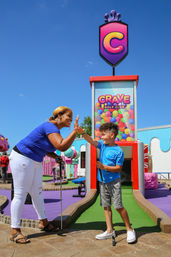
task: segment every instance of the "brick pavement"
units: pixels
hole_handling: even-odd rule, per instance
[[[5,224],[0,223],[0,256],[11,257],[93,257],[97,256],[98,257],[118,256],[123,257],[169,257],[171,256],[171,234],[168,234],[160,232],[149,233],[145,234],[138,231],[138,239],[136,244],[127,244],[126,239],[126,235],[125,231],[119,231],[116,240],[117,246],[113,247],[110,240],[96,240],[95,235],[102,231],[92,230],[82,230],[74,231],[69,229],[65,230],[62,235],[58,235],[57,233],[49,234],[41,232],[37,229],[29,228],[23,228],[21,231],[31,239],[31,243],[26,245],[22,245],[14,243],[9,240],[10,226]]]

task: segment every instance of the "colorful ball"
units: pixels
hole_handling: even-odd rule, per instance
[[[96,119],[97,121],[101,121],[102,117],[101,119],[101,116],[97,116]]]
[[[104,120],[104,117],[106,117],[105,113],[102,113],[101,116]]]
[[[100,103],[98,101],[96,104],[96,107],[100,107]]]
[[[127,134],[123,133],[122,135],[122,139],[126,139],[127,138]]]
[[[124,133],[125,131],[125,134],[129,135],[130,131],[128,128],[126,129],[125,129]]]
[[[95,137],[95,140],[98,141],[101,139],[99,137]]]
[[[130,126],[131,131],[134,131],[135,130],[135,126],[133,125]]]
[[[101,134],[99,130],[96,130],[95,132],[95,136],[98,137],[100,137]]]
[[[132,137],[133,139],[135,135],[132,131],[130,134],[131,139]]]
[[[132,141],[132,137],[127,137],[126,141],[127,140],[128,141]]]
[[[134,124],[134,119],[129,119],[129,124]]]
[[[102,124],[96,123],[96,129],[99,129],[101,125]]]
[[[114,123],[116,122],[116,118],[111,118],[111,122]]]
[[[103,113],[103,110],[100,109],[96,112],[100,115]]]
[[[130,105],[131,104],[127,105],[126,109],[129,110],[130,110]]]
[[[114,110],[116,111],[113,111],[112,115],[114,116],[112,117],[117,117],[118,115],[118,111]]]
[[[125,128],[124,127],[120,127],[119,130],[122,132],[124,132]]]
[[[120,117],[116,117],[116,121],[119,122],[120,121]]]
[[[119,142],[122,138],[122,136],[121,135],[117,135],[116,139],[117,137],[119,140]]]
[[[104,121],[106,122],[110,122],[111,118],[112,117],[104,117]]]
[[[106,114],[106,117],[111,117],[112,115],[110,111],[108,111],[104,114]]]
[[[124,125],[124,123],[120,121],[118,124],[119,127],[123,127]]]

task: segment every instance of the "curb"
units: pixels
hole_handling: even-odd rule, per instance
[[[80,214],[88,208],[94,203],[96,199],[98,194],[96,189],[93,189],[89,191],[85,197],[76,203],[69,206],[62,214],[62,218],[63,228],[65,228],[75,221],[80,215]],[[38,220],[26,219],[21,219],[21,227],[27,227],[38,228],[39,222]],[[8,216],[1,213],[0,216],[0,222],[7,224],[11,224],[11,216]],[[0,209],[2,210],[8,203],[8,198],[4,196],[0,195]],[[58,216],[52,221],[55,226],[59,227],[61,226],[61,216]]]
[[[157,207],[147,200],[144,197],[141,192],[137,190],[133,190],[133,194],[135,199],[137,203],[152,219],[156,224],[158,224],[162,232],[167,233],[171,233],[171,218],[165,213]]]

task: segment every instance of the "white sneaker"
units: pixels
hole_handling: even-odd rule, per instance
[[[108,239],[112,238],[112,236],[116,237],[116,235],[115,230],[111,233],[109,233],[106,231],[103,233],[96,235],[96,239],[101,240]]]
[[[131,230],[128,230],[127,233],[127,241],[128,243],[132,243],[136,241],[136,234],[134,230],[135,229]]]

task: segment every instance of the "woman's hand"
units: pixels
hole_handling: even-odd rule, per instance
[[[77,115],[77,116],[74,123],[74,129],[77,133],[77,131],[79,127],[78,121],[79,119],[79,115]]]
[[[96,166],[96,167],[100,169],[104,169],[104,165],[99,161],[97,161]]]

